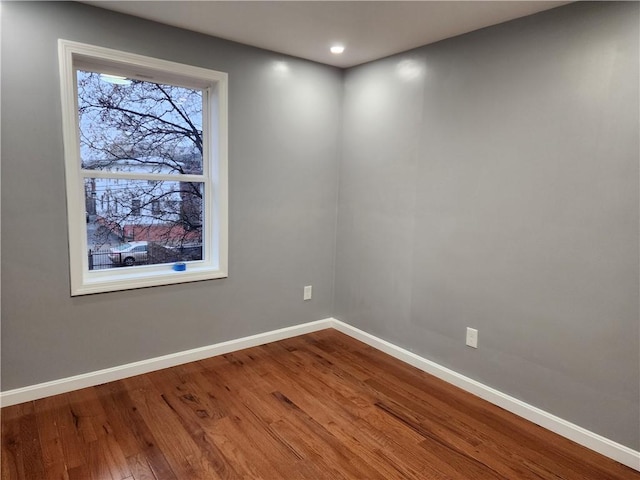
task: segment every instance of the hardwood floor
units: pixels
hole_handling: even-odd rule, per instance
[[[639,473],[543,429],[333,330],[327,330],[206,360],[2,409],[2,479],[160,480],[223,479],[271,480],[402,479],[438,480],[443,479],[519,480],[524,479],[639,480]]]

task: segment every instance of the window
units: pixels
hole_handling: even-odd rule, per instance
[[[71,295],[78,295],[226,277],[227,263],[227,112],[227,74],[219,72],[60,39],[59,46],[67,193],[71,283]],[[177,271],[171,267],[177,262],[186,262],[187,270]],[[132,254],[124,260],[128,248],[133,245]]]
[[[141,214],[141,200],[139,199],[133,199],[132,202],[131,212],[131,216],[140,216]]]

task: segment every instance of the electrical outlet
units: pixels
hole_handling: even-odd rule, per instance
[[[304,287],[303,300],[310,300],[312,297],[312,286],[306,286]]]
[[[473,328],[467,327],[466,334],[466,345],[469,346],[473,348],[478,348],[478,330]]]

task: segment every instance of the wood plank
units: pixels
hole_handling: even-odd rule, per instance
[[[274,424],[279,418],[272,405],[264,401],[251,386],[247,387],[248,383],[241,381],[235,384],[232,378],[222,378],[219,374],[215,375],[207,372],[206,378],[211,384],[219,397],[234,406],[230,412],[228,425],[230,429],[228,435],[230,439],[234,439],[236,444],[245,446],[247,450],[254,452],[261,452],[272,468],[278,472],[278,476],[272,478],[324,478],[324,473],[318,473],[314,467],[309,464],[301,453],[274,428]]]
[[[124,384],[129,388],[131,397],[140,415],[154,436],[160,449],[164,454],[172,470],[178,478],[212,480],[221,478],[216,471],[216,467],[209,462],[208,455],[202,451],[189,432],[185,430],[177,414],[165,400],[160,392],[156,389],[148,376],[141,376],[123,380]]]
[[[369,369],[376,365],[384,365],[390,375],[380,376],[373,372],[366,383],[380,393],[384,393],[387,398],[395,398],[400,405],[410,404],[414,412],[423,414],[421,422],[439,430],[436,435],[440,438],[468,438],[475,435],[474,442],[486,447],[493,443],[493,449],[484,456],[486,461],[492,458],[496,468],[508,466],[510,457],[517,466],[513,472],[505,471],[506,476],[518,474],[518,478],[539,478],[538,470],[553,471],[560,462],[575,475],[595,475],[603,480],[610,478],[610,473],[600,468],[599,463],[582,461],[577,457],[567,456],[567,450],[590,451],[544,429],[489,404],[438,379],[429,378],[431,388],[428,397],[414,385],[422,383],[428,375],[412,367],[398,362],[390,356],[374,350],[363,349],[350,355],[346,363],[354,368]],[[529,458],[529,469],[522,470],[523,458]],[[482,449],[473,454],[474,458],[486,452]],[[513,442],[514,435],[519,437],[519,442]],[[449,431],[454,428],[458,430],[454,433]]]
[[[164,477],[156,477],[153,471],[144,454],[141,453],[134,455],[127,458],[127,463],[132,474],[132,478],[135,480],[160,480]]]
[[[295,384],[286,378],[298,367],[302,367],[301,363],[292,356],[294,350],[288,350],[289,354],[282,357],[276,353],[277,360],[275,366],[270,373],[280,379],[279,386],[288,393],[313,421],[326,426],[327,432],[343,443],[352,445],[349,452],[354,462],[364,462],[375,469],[374,478],[380,475],[384,478],[397,478],[399,474],[397,466],[383,463],[379,461],[378,448],[382,447],[375,435],[369,434],[374,429],[369,425],[364,429],[354,430],[353,426],[360,418],[360,409],[328,386],[327,391],[327,397],[321,398],[315,393],[313,385],[317,385],[317,381],[311,374],[296,377]],[[262,355],[263,364],[273,347],[265,345],[264,352],[258,352],[258,359]],[[401,478],[409,478],[408,473],[401,470],[402,474]],[[282,394],[277,391],[273,393],[277,397]],[[313,371],[305,367],[305,372],[309,373]],[[384,447],[391,447],[387,443]]]
[[[40,479],[45,477],[42,459],[43,458],[35,412],[34,402],[23,403],[22,413],[20,417],[20,435],[22,446],[24,473],[27,478]]]
[[[627,474],[630,469],[615,462],[605,470],[601,468],[601,457],[587,449],[493,405],[372,348],[347,347],[354,340],[347,337],[341,340],[344,348],[336,350],[332,341],[329,347],[342,361],[341,365],[350,370],[358,370],[355,374],[383,398],[395,398],[399,404],[411,404],[411,409],[424,415],[421,422],[426,423],[428,418],[448,429],[456,427],[458,431],[453,436],[441,430],[438,435],[463,438],[475,437],[474,442],[486,445],[493,443],[494,447],[491,453],[495,462],[503,467],[509,464],[508,458],[512,458],[518,478],[540,478],[533,470],[554,471],[559,464],[578,478],[588,478],[592,475],[602,479],[615,478]],[[429,388],[428,396],[419,386],[428,382]],[[524,459],[528,459],[529,469],[523,470]],[[322,342],[316,342],[315,346],[322,348]]]
[[[92,439],[88,443],[90,447],[87,452],[91,455],[88,459],[90,471],[94,468],[100,472],[106,468],[115,480],[120,480],[131,476],[125,456],[119,444],[114,435],[113,429],[100,401],[100,390],[93,388],[87,388],[69,393],[71,405],[79,419],[81,424],[85,425],[85,430],[92,432]],[[101,473],[98,477],[105,474]]]
[[[94,387],[2,409],[2,480],[201,480],[231,479],[254,480],[424,479],[441,480],[640,480],[640,473],[580,446],[334,330],[326,330]]]
[[[213,410],[205,394],[201,394],[193,383],[185,381],[176,386],[164,372],[158,374],[154,372],[148,376],[158,392],[163,402],[173,411],[182,431],[189,437],[200,453],[203,462],[211,468],[219,478],[242,478],[241,470],[236,470],[237,465],[232,465],[219,449],[218,442],[223,441],[223,435],[219,434],[217,440],[208,435],[206,431],[215,429],[216,420],[207,413]]]
[[[128,458],[140,456],[144,458],[155,476],[160,479],[167,480],[178,480],[159,447],[153,434],[139,412],[137,407],[132,400],[126,387],[120,382],[113,382],[95,387],[100,393],[99,397],[105,411],[109,412],[109,424],[120,447],[123,454],[127,459],[127,465],[132,466]]]
[[[22,479],[26,479],[24,464],[23,440],[21,436],[20,427],[20,421],[24,404],[2,408],[2,450],[1,459],[2,471],[0,476],[3,480]]]
[[[46,479],[57,480],[63,479],[68,479],[61,441],[57,426],[55,411],[57,407],[55,397],[49,397],[34,402],[37,424],[42,452],[42,460],[46,468],[47,474]]]
[[[82,438],[78,429],[78,418],[70,406],[70,397],[65,394],[52,397],[48,400],[55,402],[52,407],[51,413],[57,427],[67,470],[86,465],[87,460]]]
[[[266,446],[261,443],[255,443],[252,437],[243,437],[238,434],[236,427],[240,422],[239,409],[232,406],[237,402],[234,398],[225,395],[228,391],[223,388],[216,390],[199,371],[185,374],[177,369],[172,377],[165,375],[154,379],[155,386],[162,392],[167,403],[180,415],[187,430],[194,432],[201,442],[205,442],[205,448],[209,453],[212,462],[218,464],[221,475],[225,476],[225,470],[232,468],[237,474],[257,479],[279,478],[279,474],[261,452]],[[253,449],[247,448],[249,441],[255,445]],[[229,414],[234,413],[233,420]]]
[[[415,433],[412,428],[400,423],[402,430],[395,429],[395,438],[386,437],[385,432],[390,422],[386,418],[379,430],[359,415],[367,409],[354,406],[349,415],[343,418],[345,424],[353,423],[355,417],[362,427],[355,436],[347,431],[337,431],[338,436],[355,447],[359,445],[361,450],[367,459],[366,451],[372,449],[382,449],[386,452],[385,461],[382,466],[374,461],[373,465],[388,478],[393,478],[401,471],[401,478],[437,478],[441,476],[442,470],[438,470],[438,464],[443,462],[437,457],[433,457],[427,463],[422,460],[426,457],[430,457],[420,448],[420,443],[424,440],[423,436]],[[348,402],[338,402],[324,405],[330,408],[319,408],[315,410],[321,415],[324,409],[329,412],[331,416],[322,420],[329,425],[334,424],[330,420],[343,411]],[[309,381],[305,378],[300,378],[297,383],[305,384]],[[279,362],[286,362],[288,356],[279,356]],[[376,401],[376,397],[370,397],[369,401],[372,405]],[[316,368],[307,368],[305,372],[314,372]],[[396,472],[390,471],[384,467],[394,467]],[[332,364],[328,359],[321,358],[327,364]],[[450,469],[445,463],[445,471]],[[281,345],[286,348],[286,341]],[[305,355],[301,352],[300,359]],[[414,460],[420,458],[419,463]],[[296,353],[292,349],[287,350]]]

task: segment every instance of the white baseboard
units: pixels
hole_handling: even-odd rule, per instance
[[[560,418],[422,357],[334,318],[321,320],[276,330],[216,344],[88,373],[4,392],[0,392],[0,405],[4,407],[109,382],[223,354],[328,328],[333,328],[458,387],[530,421],[634,469],[640,471],[640,452],[631,449]]]
[[[333,328],[415,367],[458,387],[530,421],[627,466],[640,472],[640,452],[634,450],[583,428],[501,392],[386,341],[336,319],[331,319]]]
[[[333,318],[316,321],[263,333],[180,352],[83,374],[12,390],[0,392],[0,406],[4,407],[101,384],[204,359],[263,344],[297,336],[331,327]]]

